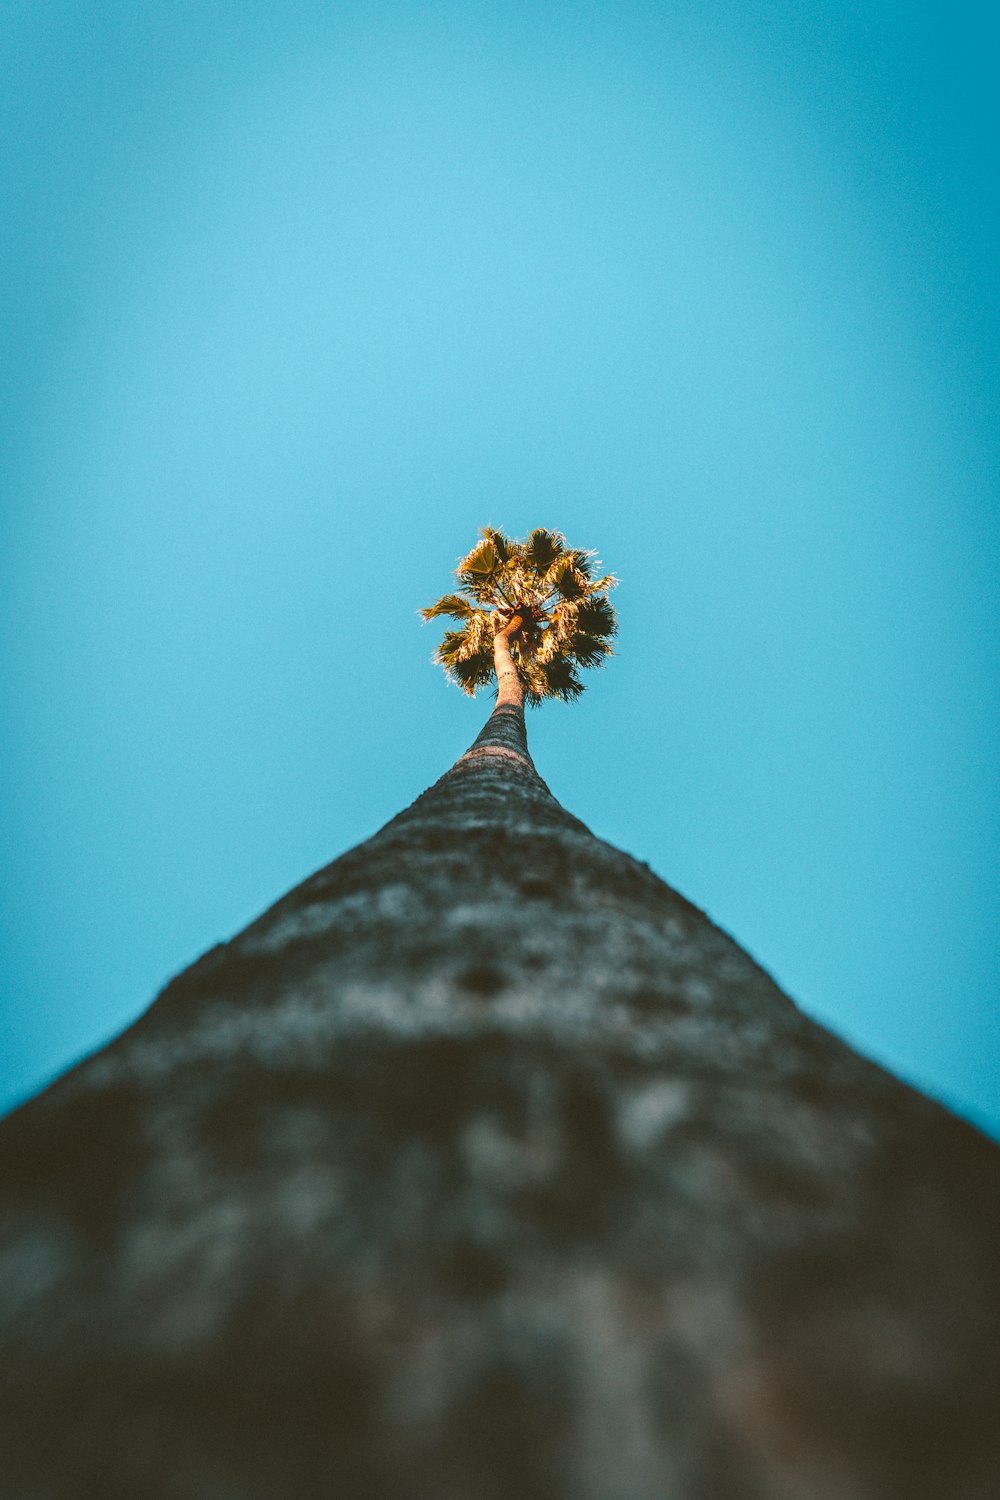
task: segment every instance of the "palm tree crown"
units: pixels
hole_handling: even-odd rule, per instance
[[[459,593],[445,595],[420,613],[425,620],[444,615],[459,622],[458,628],[447,630],[433,657],[470,697],[495,676],[495,636],[506,636],[526,700],[535,706],[546,698],[575,699],[585,690],[576,668],[600,665],[611,652],[610,640],[617,630],[616,613],[606,594],[617,582],[613,575],[594,577],[600,568],[594,553],[570,548],[561,534],[537,528],[524,540],[510,539],[499,528],[483,528],[480,541],[458,564]]]

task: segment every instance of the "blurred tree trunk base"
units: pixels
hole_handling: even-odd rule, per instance
[[[553,799],[530,763],[519,710],[500,707],[469,754],[409,809],[175,979],[136,1024],[0,1126],[0,1442],[5,1492],[15,1500],[854,1500],[993,1500],[1000,1468],[1000,1151],[979,1133],[872,1064],[801,1014],[742,950],[646,867],[597,839]]]

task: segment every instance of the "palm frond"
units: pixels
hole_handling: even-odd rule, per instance
[[[420,609],[420,613],[425,622],[433,618],[441,616],[451,617],[457,619],[466,619],[475,611],[475,607],[466,599],[456,594],[449,594],[441,597],[432,606]]]
[[[512,543],[499,528],[487,526],[481,529],[481,537],[491,544],[501,565],[506,564],[510,555]]]
[[[507,538],[498,526],[483,526],[480,533],[484,541],[488,541],[496,554],[496,558],[501,566],[507,559]]]
[[[450,670],[457,661],[464,659],[469,655],[470,645],[468,628],[463,630],[447,630],[444,635],[434,654],[437,661]]]
[[[469,696],[475,696],[477,689],[489,683],[494,673],[494,664],[492,650],[480,652],[457,661],[450,666],[450,675]]]
[[[493,645],[491,618],[485,611],[472,611],[461,629],[446,631],[435,653],[435,658],[445,669],[448,675],[466,692],[473,696],[478,687],[486,684],[492,677],[494,670]]]
[[[567,646],[567,654],[581,666],[586,668],[598,666],[613,652],[607,640],[578,631],[572,637]]]
[[[541,701],[545,695],[546,687],[545,679],[537,660],[529,658],[518,661],[518,669],[524,691],[527,699],[534,705]]]
[[[588,583],[591,579],[593,568],[593,562],[596,557],[595,552],[589,552],[578,549],[572,549],[567,554],[578,577]]]
[[[579,627],[578,618],[582,600],[569,601],[560,599],[549,610],[550,629],[558,647],[564,645]]]
[[[590,635],[601,637],[613,637],[617,631],[617,615],[614,607],[606,597],[598,596],[585,599],[578,606],[576,612],[576,622],[580,630]]]
[[[525,554],[527,562],[540,579],[546,574],[556,560],[563,555],[566,549],[565,539],[561,534],[538,528],[531,532],[525,545]]]
[[[550,571],[551,585],[563,599],[572,600],[582,598],[586,592],[587,579],[581,572],[572,555],[560,558]]]
[[[484,611],[474,609],[459,629],[446,630],[437,651],[438,659],[448,665],[454,660],[461,659],[477,652],[487,646],[492,647],[491,616]]]
[[[580,696],[584,690],[584,685],[575,674],[572,664],[563,657],[558,657],[550,662],[541,664],[540,668],[546,684],[547,695],[567,701],[572,701]]]
[[[493,541],[485,535],[459,563],[455,571],[460,580],[479,583],[489,579],[497,572],[502,562]]]

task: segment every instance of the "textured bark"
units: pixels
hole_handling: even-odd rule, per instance
[[[523,627],[523,618],[516,614],[506,628],[494,633],[494,663],[498,688],[497,707],[511,707],[522,710],[524,701],[523,689],[510,647],[510,640]]]
[[[15,1500],[684,1500],[985,1500],[996,1493],[1000,1152],[977,1132],[859,1056],[802,1015],[743,951],[643,865],[595,838],[554,800],[531,766],[520,711],[500,706],[471,750],[413,806],[175,979],[134,1026],[0,1126],[0,1392],[3,1493]]]

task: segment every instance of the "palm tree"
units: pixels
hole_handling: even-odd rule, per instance
[[[743,950],[646,866],[595,837],[548,792],[528,754],[522,706],[500,701],[473,747],[411,806],[176,977],[135,1025],[0,1125],[0,1437],[6,1495],[61,1500],[186,1500],[225,1495],[247,1500],[702,1500],[987,1500],[1000,1464],[996,1350],[1000,1345],[1000,1156],[995,1145],[807,1019]],[[532,599],[517,592],[504,602],[511,623]]]
[[[485,527],[478,543],[456,566],[460,592],[445,595],[421,612],[425,621],[442,615],[460,621],[459,628],[447,631],[434,655],[454,681],[470,696],[496,676],[499,704],[521,705],[526,699],[533,707],[549,697],[573,701],[585,690],[576,669],[600,665],[611,652],[610,641],[617,631],[616,613],[606,594],[617,582],[613,575],[598,576],[595,554],[569,548],[562,534],[538,528],[524,541],[512,539],[496,528]]]

